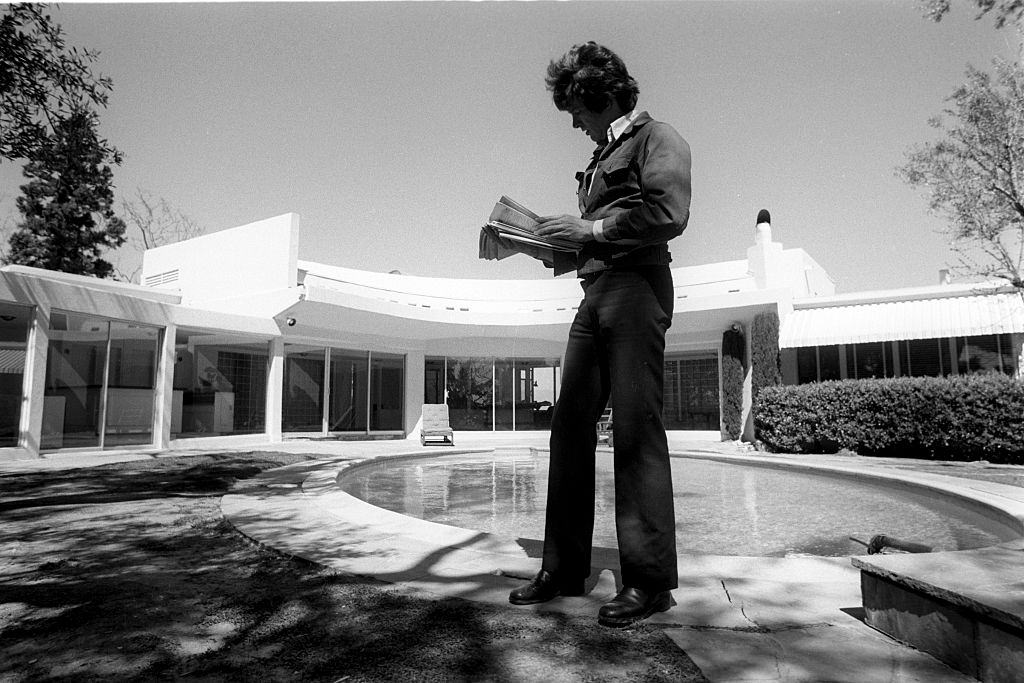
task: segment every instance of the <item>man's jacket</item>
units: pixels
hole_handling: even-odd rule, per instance
[[[603,219],[603,236],[607,241],[588,241],[577,256],[575,265],[580,276],[612,268],[651,265],[667,265],[671,260],[666,242],[682,233],[688,223],[691,192],[690,170],[691,162],[689,145],[671,125],[653,119],[643,111],[633,123],[612,143],[598,149],[586,171],[577,174],[579,203],[582,218],[589,220]]]

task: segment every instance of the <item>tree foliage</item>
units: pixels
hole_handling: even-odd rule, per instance
[[[11,160],[31,158],[35,150],[44,145],[58,122],[68,118],[75,112],[105,106],[112,86],[110,79],[93,75],[91,68],[99,54],[66,45],[61,27],[53,22],[45,5],[20,4],[8,6],[0,19],[0,157]],[[118,152],[112,147],[106,146],[107,153],[116,158]]]
[[[141,268],[141,254],[148,249],[196,237],[203,233],[202,228],[190,217],[180,210],[172,206],[165,198],[157,197],[143,189],[137,189],[135,197],[129,200],[122,200],[122,214],[126,223],[125,242],[118,256],[115,274],[118,279],[128,282],[136,282]]]
[[[124,241],[125,224],[113,211],[112,171],[108,163],[107,144],[98,137],[96,116],[93,112],[81,111],[55,123],[54,131],[32,152],[32,157],[22,172],[29,182],[21,186],[22,194],[15,202],[23,218],[11,237],[6,262],[71,273],[108,277],[112,272],[113,266],[101,257],[103,250],[119,247]]]
[[[995,18],[995,26],[1000,29],[1009,24],[1019,23],[1024,17],[1024,0],[970,0],[978,8],[979,12],[976,18],[980,18],[991,13]],[[919,0],[926,17],[939,22],[951,9],[951,0]]]
[[[960,261],[960,267],[966,274],[1005,280],[1016,287],[1024,289],[1024,133],[1024,73],[1019,65],[995,61],[995,77],[970,67],[967,82],[959,87],[948,100],[952,105],[929,123],[945,135],[939,141],[918,146],[907,152],[907,161],[897,172],[911,185],[925,188],[930,196],[930,209],[949,218],[948,232]]]
[[[763,388],[782,385],[781,358],[779,343],[780,321],[776,311],[767,311],[756,314],[751,326],[751,391],[752,401],[756,401],[757,395]]]
[[[722,430],[727,439],[737,440],[742,432],[743,387],[745,378],[746,352],[744,334],[738,329],[729,329],[723,333],[722,346]]]

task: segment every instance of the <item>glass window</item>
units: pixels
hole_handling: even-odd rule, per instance
[[[665,368],[665,380],[664,423],[666,429],[683,430],[720,430],[719,370],[717,357],[671,357],[666,359]]]
[[[942,346],[947,344],[947,340],[943,338],[931,338],[929,339],[913,339],[899,342],[900,356],[900,370],[902,376],[941,376],[948,373],[949,367],[943,367],[942,356]]]
[[[803,384],[818,381],[817,364],[817,347],[801,347],[797,348],[797,358],[798,384]]]
[[[207,331],[179,329],[177,333],[174,375],[174,390],[171,433],[174,438],[256,433],[265,432],[267,379],[269,366],[268,342],[253,341],[234,335],[220,335]]]
[[[1016,376],[1018,368],[1018,355],[1014,352],[1013,337],[1010,333],[996,335],[999,346],[999,351],[1002,362],[1002,373],[1012,376]]]
[[[427,357],[425,361],[424,386],[424,404],[440,404],[445,403],[445,363],[444,358],[431,358]]]
[[[161,333],[158,328],[144,325],[112,321],[110,327],[109,364],[106,395],[104,447],[108,446],[149,444],[153,442],[154,402]]]
[[[837,380],[841,379],[839,345],[819,346],[818,349],[819,377],[821,381]]]
[[[515,422],[515,430],[544,430],[550,428],[551,414],[557,395],[560,378],[559,359],[515,359],[514,364]]]
[[[404,386],[405,356],[372,352],[370,356],[370,403],[371,409],[369,427],[371,431],[402,431],[404,427]]]
[[[324,386],[326,365],[325,348],[285,344],[284,350],[283,392],[282,397],[282,431],[289,432],[323,431]]]
[[[493,427],[492,407],[493,403],[492,381],[493,375],[493,364],[490,358],[447,358],[447,384],[450,425],[455,430],[491,431]]]
[[[496,359],[494,366],[494,430],[499,431],[510,431],[514,429],[516,416],[514,414],[516,409],[515,398],[515,375],[514,361],[510,359]]]
[[[367,352],[353,352],[332,349],[330,357],[330,395],[328,418],[328,430],[334,432],[366,432],[368,428],[367,400],[368,356]]]
[[[78,314],[53,311],[51,315],[44,397],[44,411],[41,438],[41,448],[46,449],[100,446],[102,397],[109,327],[108,321]]]
[[[847,350],[848,377],[857,379],[872,378],[880,378],[891,376],[891,370],[887,369],[885,347],[889,344],[881,342],[873,342],[848,345]]]
[[[1012,349],[1011,339],[1009,334],[999,335],[980,335],[956,339],[958,370],[961,375],[974,372],[995,371],[1013,375],[1016,369],[1016,364]]]
[[[425,361],[424,403],[445,403],[446,389],[450,420],[453,429],[490,431],[531,430],[548,429],[560,379],[560,361],[556,358],[522,358],[508,359],[427,357]]]
[[[24,393],[24,379],[29,335],[33,308],[0,302],[0,447],[12,447],[18,445],[21,415]]]

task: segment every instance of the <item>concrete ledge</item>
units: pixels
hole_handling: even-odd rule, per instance
[[[851,562],[861,571],[861,591],[866,623],[882,632],[930,654],[954,668],[983,681],[1002,682],[1020,681],[1024,660],[1024,544],[1016,542],[971,551],[855,557]]]

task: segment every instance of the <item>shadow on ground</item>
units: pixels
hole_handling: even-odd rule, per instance
[[[83,469],[0,476],[0,679],[5,681],[92,680],[300,680],[307,681],[416,680],[562,681],[705,680],[692,662],[658,627],[644,626],[622,631],[599,628],[594,619],[481,604],[464,600],[425,598],[373,580],[339,574],[250,544],[221,518],[218,499],[236,482],[267,468],[307,461],[307,456],[282,453],[228,453],[130,462]]]

